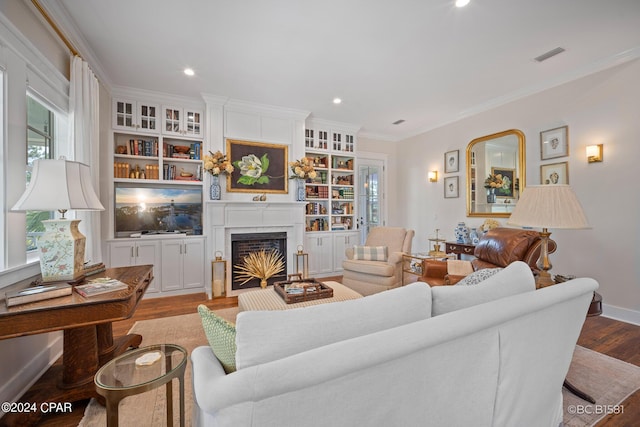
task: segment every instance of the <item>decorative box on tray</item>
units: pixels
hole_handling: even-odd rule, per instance
[[[308,301],[325,298],[331,298],[333,295],[333,289],[323,283],[311,278],[307,279],[277,282],[274,283],[274,289],[284,300],[288,304],[303,302]]]

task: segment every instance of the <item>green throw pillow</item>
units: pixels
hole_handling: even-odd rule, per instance
[[[213,352],[222,365],[227,374],[236,371],[236,326],[216,314],[203,304],[198,306],[198,313],[200,314],[204,330]]]

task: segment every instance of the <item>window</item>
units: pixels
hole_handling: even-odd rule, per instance
[[[33,162],[38,159],[49,159],[54,158],[54,140],[55,114],[46,106],[27,94],[27,183],[30,181]],[[37,237],[44,232],[44,227],[41,221],[53,218],[54,212],[30,211],[26,211],[26,243],[27,253],[37,250]]]

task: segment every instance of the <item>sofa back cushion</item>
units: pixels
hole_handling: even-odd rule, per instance
[[[495,267],[505,267],[515,261],[520,261],[524,259],[531,245],[535,242],[540,239],[539,233],[535,231],[503,227],[499,227],[488,231],[480,240],[475,248],[474,255],[478,260],[483,262],[480,268]],[[478,269],[478,265],[474,266]]]
[[[425,319],[431,317],[431,290],[427,284],[419,282],[358,299],[280,311],[245,311],[238,314],[236,322],[237,338],[236,366],[238,370],[252,366],[276,360],[318,347]]]
[[[533,274],[527,263],[516,261],[489,278],[473,286],[439,286],[431,288],[432,304],[432,316],[434,316],[469,307],[505,297],[529,291],[535,291],[535,282]]]

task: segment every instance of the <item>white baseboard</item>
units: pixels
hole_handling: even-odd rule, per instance
[[[63,337],[62,333],[53,333],[51,338],[46,346],[42,347],[41,350],[34,354],[32,358],[24,361],[24,363],[20,369],[16,369],[15,373],[10,377],[2,378],[0,389],[0,401],[5,402],[15,402],[37,381],[62,354],[63,350]],[[23,337],[14,339],[19,341],[11,344],[15,346],[20,346],[19,340],[32,337]],[[0,417],[4,416],[4,412],[0,411]]]
[[[613,319],[640,326],[640,311],[637,311],[605,304],[603,304],[603,316]]]

